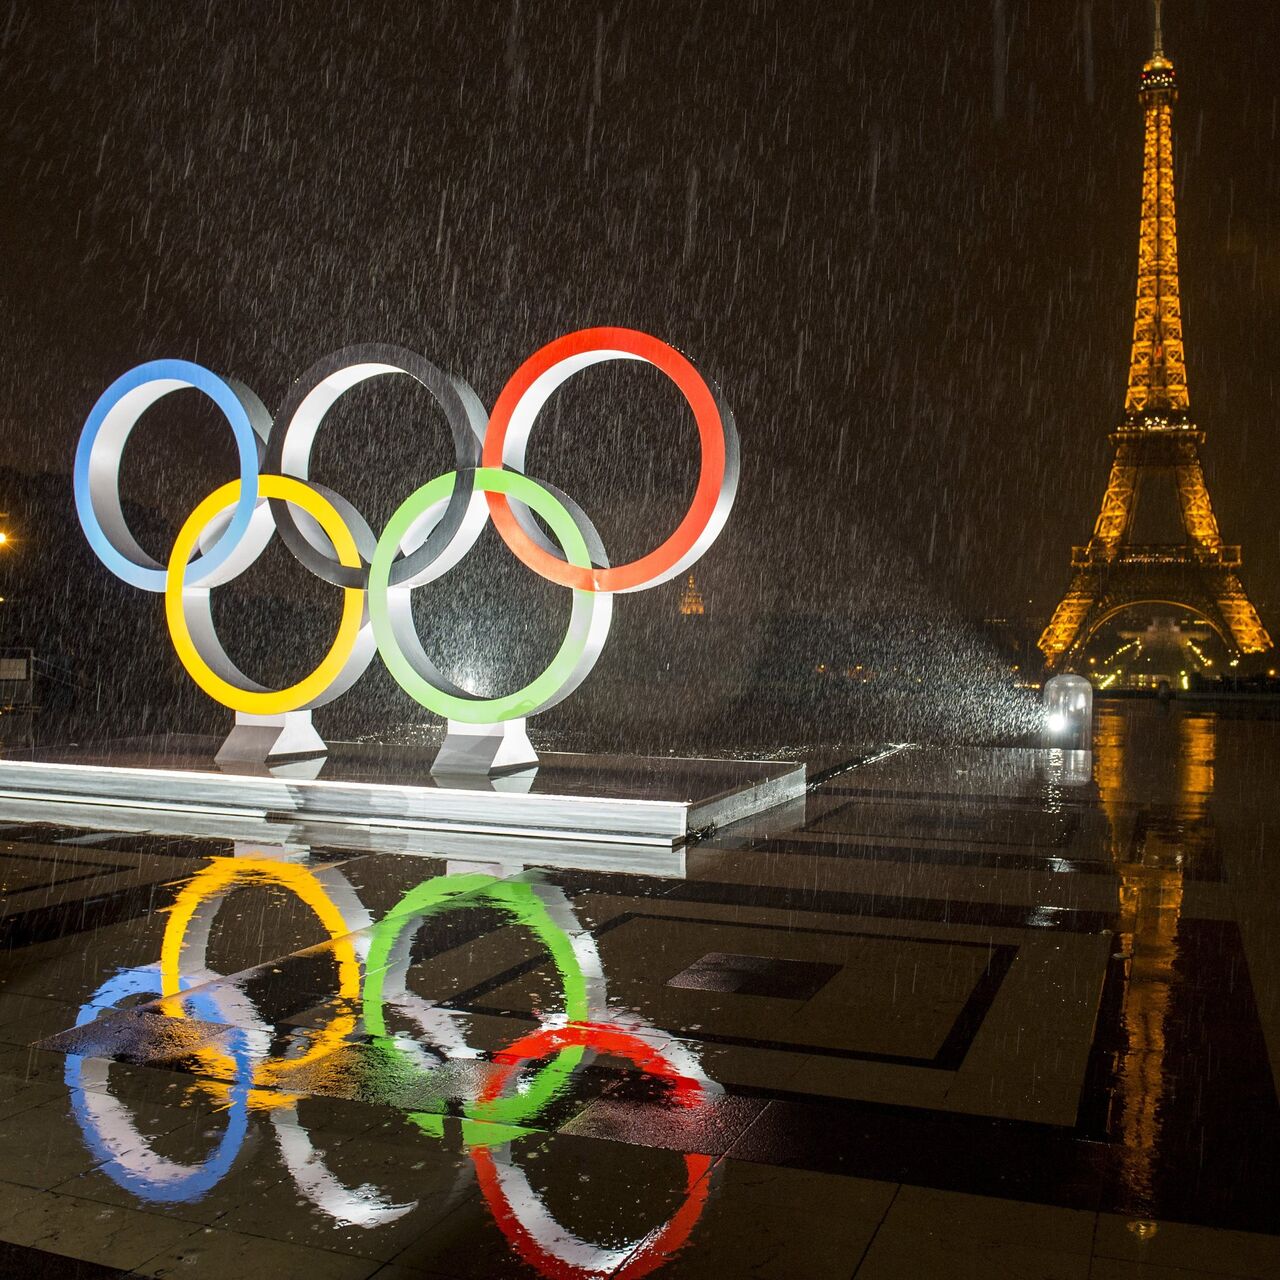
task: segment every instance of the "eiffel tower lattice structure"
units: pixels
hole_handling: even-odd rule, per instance
[[[1173,605],[1198,615],[1215,630],[1233,657],[1266,652],[1273,643],[1240,581],[1241,548],[1223,543],[1205,480],[1200,454],[1205,438],[1190,417],[1179,296],[1172,141],[1172,111],[1176,96],[1174,69],[1163,49],[1160,0],[1155,0],[1155,47],[1142,72],[1140,94],[1145,116],[1144,165],[1136,306],[1124,423],[1109,437],[1116,450],[1101,510],[1088,545],[1073,547],[1071,582],[1038,643],[1051,669],[1073,666],[1096,631],[1121,611],[1140,605]],[[1174,478],[1184,541],[1175,543],[1138,543],[1132,537],[1143,483],[1160,475]]]

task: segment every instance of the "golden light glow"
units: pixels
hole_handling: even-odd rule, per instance
[[[1138,482],[1137,468],[1132,459],[1123,456],[1119,449],[1112,467],[1099,516],[1094,528],[1093,541],[1109,548],[1116,547],[1128,531],[1134,509]]]
[[[695,583],[694,575],[690,573],[679,602],[679,611],[682,616],[702,616],[705,612],[705,606],[703,598]]]
[[[1168,1085],[1166,1028],[1175,977],[1176,938],[1183,900],[1185,859],[1213,841],[1208,809],[1214,788],[1216,721],[1212,715],[1183,715],[1173,724],[1177,736],[1175,777],[1159,783],[1162,798],[1173,802],[1142,813],[1142,799],[1150,796],[1151,780],[1142,770],[1151,753],[1127,751],[1133,722],[1120,711],[1103,706],[1095,739],[1095,778],[1110,831],[1110,852],[1119,880],[1119,918],[1115,950],[1127,960],[1122,1011],[1126,1048],[1116,1061],[1122,1159],[1129,1187],[1147,1199],[1155,1194],[1156,1156],[1163,1120],[1163,1104]]]
[[[1078,573],[1067,593],[1056,608],[1047,626],[1039,638],[1038,645],[1050,664],[1054,664],[1068,651],[1079,634],[1093,604],[1095,592],[1091,583],[1080,584]]]
[[[1199,458],[1204,436],[1188,419],[1189,404],[1180,305],[1172,143],[1172,110],[1176,95],[1173,65],[1158,47],[1143,71],[1141,95],[1145,119],[1144,163],[1135,312],[1123,426],[1110,437],[1116,449],[1101,508],[1088,546],[1073,548],[1073,579],[1037,642],[1051,668],[1080,653],[1094,633],[1119,610],[1137,604],[1171,604],[1201,615],[1230,648],[1245,654],[1265,653],[1273,644],[1239,579],[1240,550],[1223,543]],[[1156,471],[1175,476],[1184,543],[1138,547],[1131,539],[1143,479]]]
[[[1140,414],[1149,410],[1186,410],[1189,404],[1180,312],[1172,142],[1173,88],[1144,89],[1145,117],[1144,168],[1137,291],[1126,409],[1128,414]]]

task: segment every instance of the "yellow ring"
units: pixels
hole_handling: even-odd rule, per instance
[[[323,695],[342,670],[354,650],[363,618],[364,594],[360,588],[344,588],[343,611],[334,643],[324,659],[308,676],[293,685],[277,691],[246,690],[220,677],[208,664],[192,640],[183,609],[183,575],[201,533],[215,517],[238,502],[242,483],[237,479],[216,490],[196,507],[178,534],[169,559],[165,587],[165,613],[173,645],[181,663],[198,686],[213,699],[235,711],[255,715],[276,715],[304,708]],[[259,496],[284,500],[311,514],[329,538],[343,566],[359,568],[361,561],[352,533],[332,504],[308,485],[290,476],[260,475]],[[186,588],[207,593],[208,588]]]
[[[338,967],[338,995],[352,1011],[335,1015],[301,1056],[263,1063],[255,1072],[249,1102],[252,1107],[268,1108],[292,1105],[295,1098],[258,1089],[274,1090],[288,1074],[311,1064],[337,1050],[355,1029],[361,989],[360,963],[347,922],[315,876],[304,867],[267,858],[224,858],[197,873],[178,895],[171,908],[162,941],[160,963],[162,1008],[169,1017],[187,1017],[181,997],[181,953],[194,913],[201,904],[216,893],[246,883],[272,883],[292,893],[312,911],[331,938]],[[196,1051],[216,1079],[208,1083],[224,1094],[238,1072],[233,1057],[208,1045]]]

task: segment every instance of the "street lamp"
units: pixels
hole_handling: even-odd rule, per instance
[[[1092,686],[1088,680],[1072,674],[1064,674],[1053,677],[1046,682],[1043,693],[1043,709],[1042,736],[1044,745],[1077,749],[1088,749],[1091,739],[1092,701]]]

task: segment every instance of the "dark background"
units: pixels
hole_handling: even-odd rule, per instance
[[[39,603],[8,636],[83,656],[93,628],[135,628],[135,665],[173,674],[156,601],[114,586],[80,551],[70,498],[71,457],[86,411],[111,379],[144,358],[186,356],[249,383],[271,407],[313,359],[348,342],[389,341],[415,348],[467,378],[490,406],[509,373],[536,347],[570,329],[607,322],[644,328],[681,347],[721,384],[736,413],[745,455],[740,501],[721,540],[696,571],[710,613],[742,643],[736,663],[813,637],[811,623],[900,610],[950,628],[956,655],[985,647],[966,621],[992,614],[1046,616],[1066,582],[1070,543],[1087,538],[1105,485],[1109,431],[1120,419],[1131,323],[1141,159],[1137,74],[1149,48],[1148,7],[1139,0],[842,0],[838,3],[232,3],[9,5],[0,34],[0,238],[5,260],[0,308],[1,500],[16,539],[8,570]],[[1277,232],[1280,8],[1268,0],[1168,0],[1165,39],[1181,80],[1176,130],[1184,314],[1193,412],[1209,433],[1206,466],[1225,537],[1244,543],[1247,582],[1273,631],[1280,625],[1280,543],[1274,514],[1276,369],[1280,367],[1280,236]],[[626,367],[581,375],[536,434],[529,467],[570,491],[595,517],[615,562],[636,554],[673,526],[694,478],[693,433],[675,393],[650,371]],[[376,530],[411,488],[448,467],[445,437],[426,397],[395,387],[349,396],[318,445],[312,472],[356,501]],[[156,511],[155,555],[200,495],[233,474],[229,436],[191,394],[153,411],[126,453],[126,496]],[[691,671],[719,674],[715,643],[688,644],[672,587],[619,599],[607,666],[621,672],[631,631],[641,654],[683,648]],[[530,619],[547,609],[561,626],[556,589],[526,585],[503,641],[536,671],[547,655]],[[453,589],[459,611],[507,577],[484,557]],[[314,589],[285,564],[266,563],[245,598],[295,582],[298,601]],[[469,652],[483,672],[491,632],[474,623]],[[334,603],[319,591],[321,649]]]

